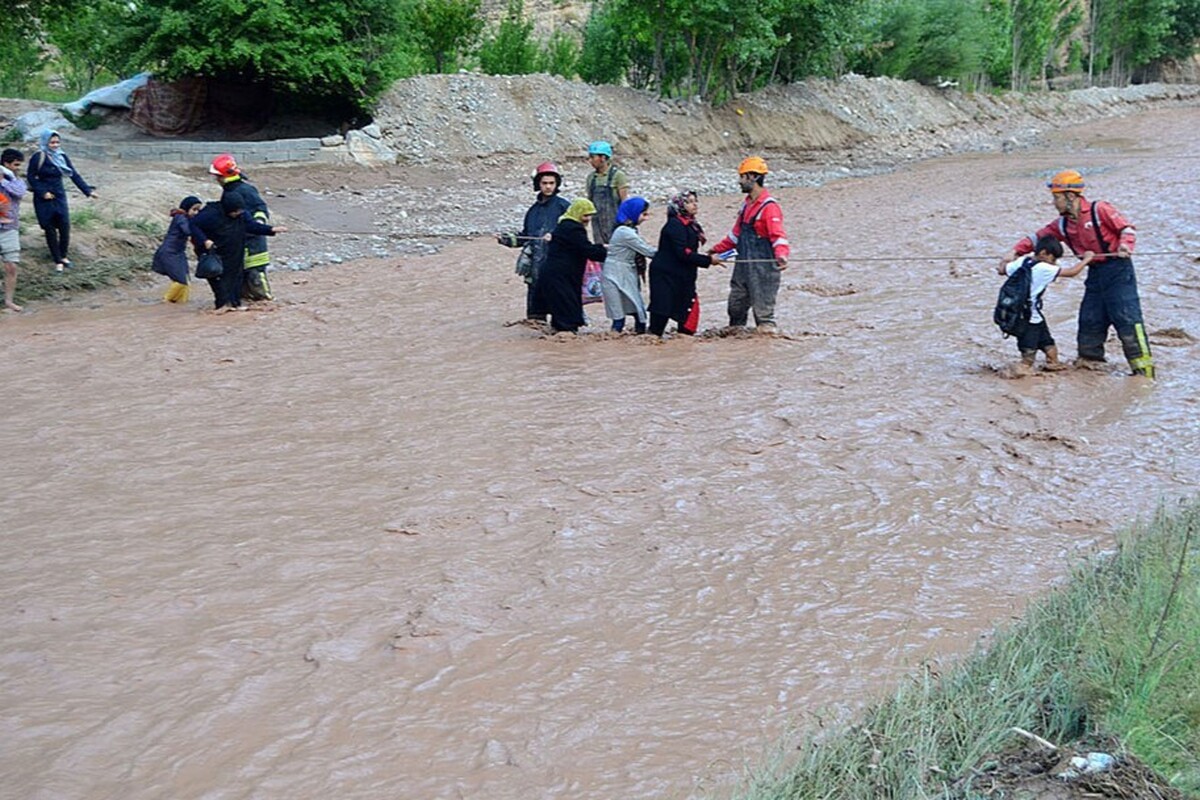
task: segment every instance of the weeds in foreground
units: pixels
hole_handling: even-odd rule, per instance
[[[55,296],[75,294],[113,286],[125,282],[143,278],[149,275],[148,256],[125,256],[121,257],[98,259],[77,265],[61,273],[55,272],[50,264],[21,262],[16,293],[18,303]]]
[[[167,227],[158,221],[143,219],[132,219],[116,218],[111,221],[111,226],[116,229],[132,231],[154,239],[160,239],[165,233]]]
[[[1162,509],[1149,524],[1131,529],[1121,537],[1117,551],[1076,568],[1067,584],[1031,608],[1017,625],[998,633],[991,646],[943,675],[926,672],[862,714],[858,722],[808,740],[786,758],[787,764],[754,779],[738,797],[747,800],[852,799],[954,797],[970,796],[971,777],[989,757],[1012,745],[1014,726],[1061,744],[1101,730],[1117,735],[1135,755],[1185,793],[1200,793],[1200,620],[1200,499],[1170,511]]]

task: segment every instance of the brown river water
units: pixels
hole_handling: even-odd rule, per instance
[[[680,798],[725,791],[792,727],[851,712],[927,662],[965,652],[1128,522],[1194,490],[1199,468],[1200,282],[1195,255],[1135,258],[1160,380],[1129,378],[1114,338],[1109,369],[1002,378],[1017,352],[989,320],[1000,280],[993,266],[1016,238],[1053,218],[1045,176],[1067,165],[1086,171],[1092,198],[1112,199],[1139,228],[1139,251],[1200,251],[1200,109],[1184,109],[1117,120],[1054,136],[1038,151],[942,158],[883,175],[779,192],[796,255],[779,298],[784,338],[543,337],[517,324],[524,301],[509,251],[481,238],[433,255],[277,274],[275,309],[217,316],[207,312],[208,289],[198,287],[188,309],[157,303],[162,285],[113,291],[0,318],[0,529],[0,796],[7,798],[438,798]],[[1064,356],[1071,357],[1082,278],[1053,285],[1045,309]],[[715,268],[701,278],[702,329],[722,326],[728,274]],[[739,197],[704,198],[700,219],[719,238]],[[656,240],[661,211],[642,230]]]

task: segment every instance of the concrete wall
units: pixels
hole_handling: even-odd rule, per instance
[[[218,153],[232,153],[237,160],[249,163],[279,163],[284,162],[303,163],[321,160],[320,154],[323,149],[335,150],[340,148],[323,148],[319,138],[301,138],[253,142],[203,141],[93,142],[72,137],[69,151],[73,157],[101,161],[145,162],[190,164],[207,163]]]

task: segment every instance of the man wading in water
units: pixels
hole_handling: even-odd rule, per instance
[[[738,169],[740,189],[747,197],[730,233],[710,251],[718,255],[736,249],[737,258],[731,281],[728,302],[729,324],[731,328],[742,328],[747,324],[749,311],[753,309],[757,330],[761,333],[778,333],[775,316],[776,300],[781,281],[781,271],[787,267],[790,248],[783,225],[781,207],[763,186],[768,170],[765,159],[753,156],[743,160]]]
[[[1074,170],[1066,170],[1056,174],[1046,186],[1051,190],[1054,205],[1060,216],[1035,233],[1020,240],[1014,247],[1007,261],[1031,253],[1039,237],[1050,236],[1065,244],[1079,257],[1091,250],[1097,259],[1089,268],[1078,316],[1077,344],[1079,364],[1105,361],[1104,347],[1110,325],[1116,330],[1132,372],[1154,379],[1154,368],[1144,326],[1132,256],[1136,240],[1136,230],[1115,207],[1104,201],[1089,202],[1083,195],[1085,184],[1082,174]]]

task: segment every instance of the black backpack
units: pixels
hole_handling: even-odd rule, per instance
[[[1030,299],[1033,258],[1026,258],[1020,267],[1010,275],[1000,289],[993,317],[994,321],[1006,338],[1011,335],[1018,336],[1023,332],[1031,317],[1032,305]]]

